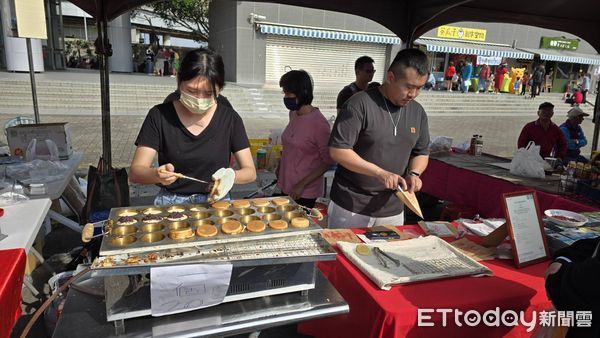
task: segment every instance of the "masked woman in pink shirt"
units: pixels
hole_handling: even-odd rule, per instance
[[[312,106],[313,96],[313,84],[310,76],[305,70],[292,70],[282,76],[279,83],[284,93],[283,103],[289,111],[289,122],[282,134],[283,151],[278,171],[278,184],[284,194],[288,195],[301,205],[312,208],[317,197],[322,196],[324,189],[324,182],[323,175],[334,162],[329,156],[328,143],[330,132],[330,125],[318,108]]]

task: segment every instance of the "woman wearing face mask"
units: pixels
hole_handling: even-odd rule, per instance
[[[162,189],[155,199],[154,205],[198,203],[206,202],[208,195],[208,185],[185,179],[176,179],[175,172],[210,182],[212,174],[222,167],[228,167],[231,153],[241,168],[235,171],[235,184],[242,184],[255,181],[256,173],[245,129],[241,118],[231,106],[224,105],[217,99],[224,85],[224,65],[221,57],[213,51],[201,48],[189,52],[182,60],[177,79],[180,98],[174,101],[157,105],[150,110],[145,120],[135,143],[137,147],[130,169],[130,180],[135,183],[150,184],[162,184]],[[158,153],[158,167],[152,167],[153,160]]]
[[[293,70],[284,74],[279,81],[284,93],[283,103],[289,111],[289,122],[282,134],[283,151],[278,171],[278,184],[284,194],[288,195],[301,205],[312,208],[317,197],[322,196],[324,189],[324,182],[323,175],[334,162],[329,156],[328,143],[330,132],[329,124],[318,108],[312,106],[313,94],[313,85],[309,74],[303,70]]]

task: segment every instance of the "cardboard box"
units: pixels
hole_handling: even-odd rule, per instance
[[[30,141],[35,138],[40,142],[49,139],[56,143],[58,150],[60,159],[68,159],[73,153],[70,128],[66,122],[60,123],[28,124],[24,124],[7,128],[7,140],[12,156],[25,156],[26,151]]]

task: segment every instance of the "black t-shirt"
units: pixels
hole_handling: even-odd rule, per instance
[[[158,153],[158,165],[173,163],[176,172],[210,182],[212,174],[220,168],[229,167],[230,155],[238,151],[249,147],[249,143],[242,119],[235,110],[219,103],[215,112],[208,126],[197,137],[190,133],[180,120],[172,103],[165,103],[153,107],[149,112],[143,124],[135,143],[138,146],[145,146],[155,149]],[[185,194],[203,193],[207,192],[207,185],[184,179],[180,179],[165,188],[171,192]]]
[[[354,82],[344,87],[338,94],[336,102],[336,107],[337,109],[341,109],[345,102],[356,93],[360,91],[361,91],[361,89],[357,87],[355,83]]]
[[[404,107],[397,107],[387,100],[387,111],[382,94],[377,87],[356,94],[350,98],[337,117],[331,135],[329,143],[331,147],[343,149],[352,149],[362,158],[388,171],[401,175],[405,173],[411,156],[428,155],[429,137],[427,116],[422,106],[416,101],[411,101]],[[386,188],[377,178],[356,173],[338,165],[334,178],[330,195],[332,200],[344,209],[372,217],[386,217],[396,215],[403,211],[403,205],[395,196],[393,191]],[[397,120],[397,136],[394,136],[394,124]]]

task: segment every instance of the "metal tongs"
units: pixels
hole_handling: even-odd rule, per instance
[[[379,247],[375,246],[372,250],[375,256],[378,260],[380,265],[382,265],[384,268],[389,269],[389,267],[385,259],[383,258],[386,258],[391,261],[397,266],[395,267],[399,267],[401,264],[400,260],[397,259],[393,257],[389,254],[379,248]]]

